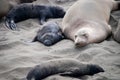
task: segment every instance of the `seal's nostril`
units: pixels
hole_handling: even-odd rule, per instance
[[[86,45],[86,42],[82,41],[80,42],[75,42],[75,46],[80,47],[82,47]]]
[[[75,43],[76,46],[80,45],[78,44],[80,43]]]
[[[46,46],[51,46],[52,44],[53,43],[49,40],[45,40],[44,43]]]

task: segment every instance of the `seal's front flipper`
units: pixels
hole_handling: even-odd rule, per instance
[[[60,73],[61,76],[70,76],[74,74],[71,72],[63,72],[65,73]]]
[[[14,30],[18,30],[14,21],[15,20],[6,19],[5,22],[6,27],[9,29]]]
[[[66,76],[77,77],[78,75],[79,70],[80,72],[79,68],[74,68],[70,70],[70,71],[62,73],[59,74],[62,76]]]
[[[45,23],[46,19],[47,18],[43,17],[41,18],[40,19],[40,25],[43,25]]]
[[[68,72],[60,73],[61,76],[67,76],[74,77],[78,77],[83,76],[75,71],[72,72]]]

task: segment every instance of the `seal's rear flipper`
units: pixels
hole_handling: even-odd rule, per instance
[[[5,22],[6,27],[9,29],[14,30],[18,30],[19,31],[17,28],[15,23],[14,20],[6,19]]]

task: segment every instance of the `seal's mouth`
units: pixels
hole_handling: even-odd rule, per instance
[[[51,46],[52,45],[52,41],[48,40],[45,40],[44,43],[46,46]]]
[[[78,47],[82,47],[86,45],[87,45],[87,39],[82,37],[83,38],[78,37],[74,39],[76,40],[73,42],[75,42],[75,46]]]
[[[80,43],[75,43],[75,46],[78,47],[83,47],[87,45],[87,44],[82,42]]]

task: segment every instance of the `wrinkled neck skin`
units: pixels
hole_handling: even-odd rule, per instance
[[[86,24],[86,21],[84,21],[80,19],[76,19],[74,22],[73,24],[73,22],[69,23],[62,23],[64,24],[62,29],[61,29],[64,34],[66,38],[71,39],[73,42],[74,40],[74,36],[79,29],[84,25]],[[80,26],[80,27],[79,28],[79,26]]]

